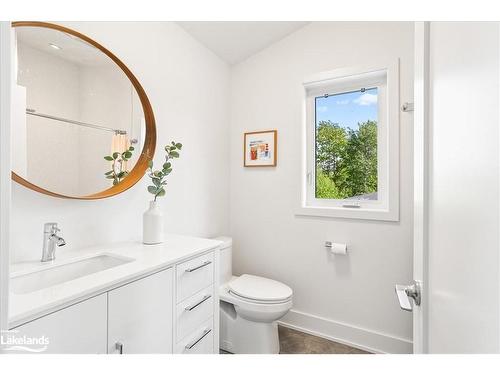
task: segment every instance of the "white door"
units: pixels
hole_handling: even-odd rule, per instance
[[[415,301],[415,283],[397,288],[401,308],[411,309],[413,316],[414,353],[499,353],[499,311],[499,240],[498,236],[500,199],[499,130],[499,65],[500,29],[498,23],[488,22],[417,22],[415,29],[414,183],[414,278],[420,288]]]
[[[430,96],[429,126],[431,135],[429,146],[429,180],[428,293],[427,323],[428,327],[428,352],[433,353],[499,353],[499,347],[499,224],[499,180],[500,176],[499,155],[499,24],[495,22],[431,22],[429,28],[429,90]]]
[[[172,353],[173,349],[173,272],[170,268],[108,292],[108,353],[112,354],[163,353]]]

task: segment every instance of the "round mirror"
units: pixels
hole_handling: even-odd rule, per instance
[[[142,178],[154,154],[156,139],[154,115],[149,101],[141,85],[131,72],[115,55],[93,40],[75,31],[58,25],[41,22],[14,22],[16,38],[17,81],[13,91],[12,158],[12,176],[14,180],[31,189],[53,196],[78,199],[98,199],[115,195],[131,187]]]

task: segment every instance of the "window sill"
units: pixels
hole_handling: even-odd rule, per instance
[[[399,221],[399,212],[395,210],[381,209],[357,208],[335,207],[325,207],[303,206],[295,209],[295,216],[306,216],[317,217],[334,218],[357,219],[367,220],[390,221]]]

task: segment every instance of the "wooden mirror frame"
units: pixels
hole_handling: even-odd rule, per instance
[[[29,21],[17,21],[11,23],[12,27],[36,27],[47,28],[63,32],[74,36],[85,41],[98,49],[108,56],[126,75],[134,87],[138,95],[141,102],[144,114],[146,131],[144,145],[139,158],[133,168],[125,178],[118,184],[100,192],[80,197],[76,196],[68,196],[47,190],[28,181],[13,171],[11,173],[12,180],[28,188],[43,194],[55,197],[61,198],[85,200],[91,200],[107,198],[121,193],[127,190],[136,184],[144,175],[148,167],[149,160],[153,159],[156,146],[156,128],[154,114],[149,100],[143,88],[137,79],[124,63],[111,52],[103,46],[85,35],[66,27],[55,24],[45,22]]]

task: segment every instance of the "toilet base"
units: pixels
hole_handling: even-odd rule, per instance
[[[234,305],[224,301],[220,301],[220,349],[235,354],[279,354],[279,345],[278,328],[276,322],[256,322],[244,319],[236,313]]]

